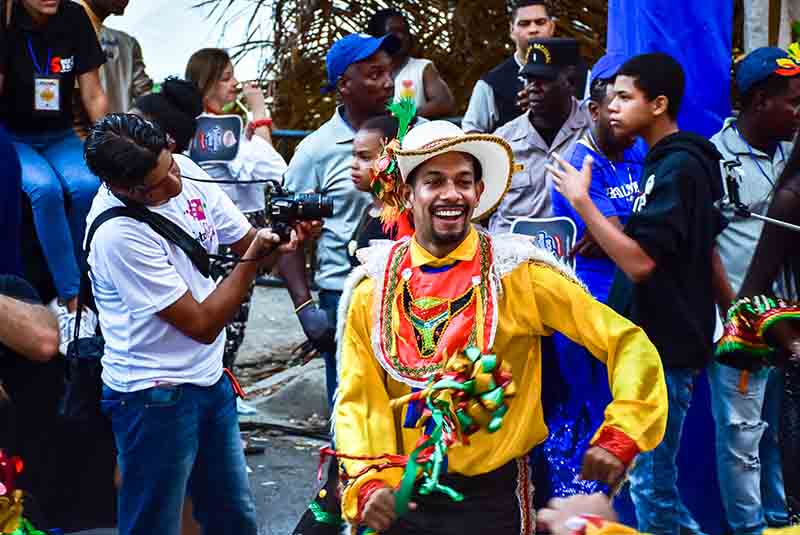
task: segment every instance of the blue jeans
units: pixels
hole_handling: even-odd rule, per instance
[[[682,502],[677,486],[677,457],[684,421],[692,399],[694,381],[696,374],[694,370],[665,368],[665,376],[668,394],[668,417],[666,430],[663,440],[654,450],[638,455],[634,467],[629,476],[631,497],[635,507],[639,532],[657,535],[679,535],[682,529],[693,532],[700,532],[700,527]]]
[[[0,241],[0,249],[3,253],[0,257],[0,274],[10,274],[22,276],[21,229],[21,208],[22,204],[21,173],[20,164],[13,144],[5,129],[0,126],[0,177]]]
[[[710,366],[709,374],[712,396],[712,410],[716,425],[717,467],[726,519],[735,534],[759,534],[768,526],[784,526],[788,524],[778,439],[780,420],[780,410],[783,377],[779,370],[766,369],[750,374],[746,384],[740,385],[741,370],[715,363]],[[739,390],[746,385],[746,391]]]
[[[83,157],[83,143],[72,130],[51,133],[31,134],[11,134],[22,167],[22,189],[30,199],[34,222],[43,253],[59,297],[65,301],[77,296],[79,291],[80,275],[78,260],[82,258],[82,249],[87,217],[93,199],[99,187],[99,179],[90,172]],[[65,206],[65,195],[69,202],[69,211]]]
[[[342,295],[342,291],[328,290],[321,289],[318,294],[319,298],[319,306],[327,315],[328,319],[335,328],[337,324],[339,302]],[[329,406],[333,408],[333,402],[338,382],[336,357],[336,353],[330,353],[326,352],[322,354],[325,361],[326,367],[326,384]]]
[[[102,405],[104,411],[111,419],[117,450],[122,482],[119,492],[118,523],[120,535],[179,535],[182,507],[187,491],[194,501],[194,516],[203,527],[203,532],[224,535],[257,535],[257,521],[254,501],[249,486],[244,455],[240,438],[234,391],[227,376],[223,375],[214,386],[204,387],[189,384],[160,386],[130,393],[121,393],[104,386]]]

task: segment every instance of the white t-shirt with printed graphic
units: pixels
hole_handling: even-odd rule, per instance
[[[225,333],[224,329],[213,343],[206,345],[192,339],[158,317],[157,313],[173,304],[188,290],[198,302],[204,301],[216,287],[215,281],[201,274],[182,250],[159,235],[145,223],[126,217],[117,217],[103,223],[94,235],[88,260],[93,291],[105,344],[102,379],[107,386],[120,392],[132,392],[165,383],[210,386],[221,378]],[[208,252],[217,253],[220,244],[232,244],[244,237],[251,227],[246,219],[216,184],[194,182],[183,179],[181,193],[164,204],[149,209],[169,219],[203,244]],[[124,205],[104,186],[96,195],[87,219],[87,230],[98,215],[112,207]],[[183,175],[208,179],[206,173],[186,156],[174,155]]]

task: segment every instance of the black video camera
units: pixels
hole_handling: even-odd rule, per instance
[[[295,222],[318,220],[332,216],[334,212],[333,200],[321,194],[311,193],[296,193],[285,190],[277,181],[271,181],[267,188],[266,201],[266,215],[269,220],[272,231],[279,235],[282,242],[290,241],[291,227]]]
[[[737,216],[744,217],[748,217],[751,215],[748,207],[741,200],[739,190],[742,178],[740,168],[743,165],[738,161],[725,161],[723,165],[726,175],[725,180],[728,197],[728,201],[732,206]]]

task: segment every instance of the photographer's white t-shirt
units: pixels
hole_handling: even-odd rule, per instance
[[[93,291],[105,344],[102,379],[113,390],[131,392],[162,384],[191,384],[206,386],[216,383],[222,375],[222,358],[226,338],[224,329],[214,342],[208,345],[195,341],[156,315],[176,301],[189,290],[198,302],[204,301],[216,287],[215,281],[201,274],[182,250],[158,234],[145,223],[126,217],[117,217],[104,222],[94,235],[88,260]],[[217,184],[192,182],[183,178],[181,193],[164,204],[150,209],[174,222],[203,245],[209,253],[217,254],[219,244],[232,244],[244,237],[252,226]],[[101,187],[93,202],[87,221],[87,230],[98,215],[112,207],[124,205],[107,188]],[[187,157],[177,154],[173,156],[183,175],[209,180],[208,175]]]

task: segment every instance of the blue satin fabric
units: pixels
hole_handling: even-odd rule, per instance
[[[531,453],[530,459],[534,474],[536,507],[542,507],[551,498],[598,492],[608,492],[607,486],[595,481],[585,481],[580,478],[583,457],[589,446],[589,442],[603,421],[603,412],[611,399],[606,366],[595,358],[584,348],[558,333],[542,339],[542,401],[545,420],[549,430],[549,437]]]

